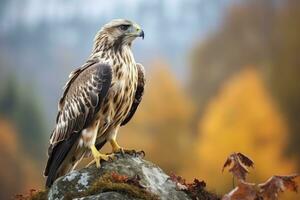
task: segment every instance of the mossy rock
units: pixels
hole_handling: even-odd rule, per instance
[[[73,199],[89,200],[100,199],[104,199],[108,200],[113,199],[136,200],[140,199],[153,200],[161,199],[166,200],[191,200],[191,198],[184,192],[177,189],[176,185],[167,174],[162,171],[159,167],[152,163],[143,159],[141,155],[132,155],[126,154],[124,155],[118,155],[118,158],[113,161],[101,162],[101,168],[97,168],[93,165],[79,170],[75,170],[56,180],[49,190],[48,196],[48,200]],[[138,184],[134,184],[118,182],[113,181],[109,176],[114,173],[128,177],[139,177]]]

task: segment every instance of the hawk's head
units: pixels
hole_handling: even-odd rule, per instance
[[[124,45],[131,45],[132,42],[135,38],[140,37],[144,38],[144,32],[139,25],[134,22],[124,19],[115,19],[104,25],[96,36],[95,40],[95,44],[98,45],[107,45],[107,47],[111,47],[118,48],[122,47]]]

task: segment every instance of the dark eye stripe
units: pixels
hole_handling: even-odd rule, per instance
[[[130,26],[131,25],[120,25],[120,27],[119,28],[124,31],[128,29]]]

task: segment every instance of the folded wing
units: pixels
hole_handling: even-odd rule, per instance
[[[67,84],[66,84],[64,93],[59,103],[59,109],[56,120],[56,126],[54,129],[50,138],[50,146],[48,150],[49,159],[44,173],[48,178],[47,183],[51,185],[53,180],[56,177],[57,171],[73,145],[78,139],[82,130],[90,125],[95,116],[99,110],[102,102],[106,95],[111,84],[112,74],[112,70],[110,66],[106,64],[100,63],[96,60],[90,60],[80,68],[70,74],[70,78]]]

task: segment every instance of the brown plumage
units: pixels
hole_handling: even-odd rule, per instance
[[[107,159],[108,157],[98,151],[108,140],[111,143],[114,153],[123,149],[116,143],[116,138],[119,127],[126,124],[133,116],[141,100],[144,90],[145,79],[143,66],[136,63],[131,51],[131,45],[133,40],[137,37],[144,37],[144,33],[138,25],[128,20],[118,19],[104,25],[95,37],[93,50],[91,55],[84,65],[70,74],[69,80],[66,85],[63,95],[59,103],[58,113],[55,127],[50,138],[50,145],[48,151],[49,156],[46,168],[44,173],[47,177],[46,186],[50,187],[56,178],[63,175],[73,169],[76,165],[83,157],[92,154],[96,162],[98,168],[100,164],[100,159]]]

